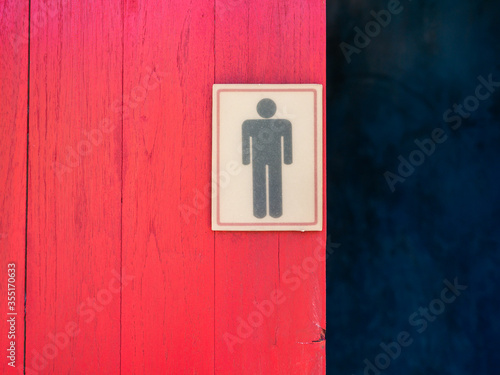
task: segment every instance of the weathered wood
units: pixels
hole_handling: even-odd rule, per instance
[[[18,369],[23,369],[24,353],[25,248],[26,194],[27,123],[28,63],[28,28],[29,24],[28,11],[28,1],[8,0],[1,5],[0,28],[0,155],[0,290],[1,305],[0,344],[2,356],[0,363],[2,367],[0,372],[4,374],[17,374]],[[14,288],[9,288],[8,275],[9,264],[15,263],[15,279]],[[15,362],[6,358],[12,340],[15,345]],[[14,337],[9,334],[11,325],[6,322],[15,316]],[[8,305],[8,296],[13,304]],[[6,316],[8,312],[18,314]],[[11,312],[10,307],[16,309]],[[12,363],[13,367],[7,364]]]
[[[123,266],[137,277],[131,287],[123,290],[122,317],[122,373],[171,374],[212,374],[214,370],[213,293],[214,235],[210,228],[209,199],[205,197],[206,187],[210,188],[211,145],[211,87],[213,83],[213,38],[214,10],[212,1],[167,1],[160,3],[142,0],[125,5],[124,97],[128,96],[134,101],[134,88],[146,81],[151,85],[140,101],[124,108],[123,223]]]
[[[120,271],[122,131],[120,114],[113,110],[113,102],[122,97],[122,28],[121,1],[94,2],[89,4],[64,0],[59,4],[37,0],[31,0],[30,127],[29,158],[28,207],[27,349],[26,373],[70,374],[118,374],[120,369],[120,293],[110,283]],[[54,354],[51,334],[60,337],[61,343]],[[74,335],[66,345],[63,336],[67,331]]]
[[[186,1],[174,0],[158,3],[144,0],[91,3],[31,0],[31,28],[28,32],[28,3],[6,2],[3,6],[1,45],[1,118],[0,179],[7,182],[1,185],[0,262],[6,273],[6,262],[16,261],[17,270],[16,289],[24,291],[25,245],[27,250],[26,374],[141,374],[324,374],[325,282],[324,245],[325,231],[304,233],[282,232],[212,232],[210,223],[212,87],[213,83],[325,83],[325,5],[323,1],[242,0]],[[23,340],[17,340],[17,374],[23,371]],[[19,337],[24,336],[21,309],[16,327]],[[1,324],[0,345],[6,346],[5,324]],[[19,35],[13,50],[9,32]],[[24,293],[16,300],[24,308]],[[0,293],[5,295],[5,284],[0,284]],[[28,39],[30,44],[30,64],[28,68]],[[26,139],[29,119],[29,146]]]
[[[250,374],[321,374],[325,371],[324,343],[322,337],[326,322],[325,311],[325,263],[317,260],[315,270],[304,275],[304,279],[293,276],[294,267],[302,267],[303,260],[313,257],[319,241],[324,243],[326,229],[321,232],[296,233],[288,232],[254,233],[242,232],[227,233],[217,232],[215,238],[215,371],[219,374],[245,373]],[[325,5],[323,1],[226,1],[218,0],[216,8],[215,47],[215,83],[325,83]],[[257,304],[271,300],[274,290],[281,291],[284,295],[273,304],[275,310],[259,324]],[[238,335],[238,329],[243,326],[240,319],[247,320],[254,317],[256,327],[250,327],[249,334]]]

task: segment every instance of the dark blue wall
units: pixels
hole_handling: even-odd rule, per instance
[[[499,307],[500,255],[500,88],[493,88],[491,96],[483,87],[478,93],[483,99],[474,99],[480,76],[500,83],[500,1],[465,0],[419,1],[402,0],[388,25],[377,34],[376,25],[370,24],[373,37],[366,48],[355,45],[356,26],[363,30],[373,18],[370,12],[387,9],[389,1],[333,0],[327,3],[328,25],[327,62],[328,228],[332,241],[342,243],[327,263],[327,374],[430,374],[500,374],[497,351],[500,343]],[[397,347],[392,345],[394,359],[384,356],[381,344],[393,342],[402,332],[407,332],[411,343],[398,354]],[[446,280],[452,281],[468,286],[450,303],[439,302]],[[469,118],[444,121],[443,114],[465,100],[470,110],[462,113]],[[431,139],[434,131],[440,141],[430,156],[420,153],[415,141]],[[411,153],[415,171],[401,170],[406,177],[397,172],[401,159],[408,160]],[[387,171],[400,176],[392,191],[384,175]],[[340,45],[343,41],[358,49],[347,58]],[[388,365],[383,360],[391,360],[387,368],[366,370],[365,358],[375,366],[377,355],[380,368]],[[445,291],[445,298],[450,300],[453,295]],[[434,308],[427,313],[419,308],[430,308]],[[427,141],[428,153],[433,146]],[[424,320],[429,322],[423,331]]]

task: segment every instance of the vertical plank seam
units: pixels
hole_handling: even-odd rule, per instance
[[[213,305],[213,374],[216,375],[216,232],[212,230],[213,236]],[[213,33],[213,83],[216,83],[215,78],[216,80],[216,8],[217,0],[214,0],[213,5],[214,12]],[[213,123],[212,117],[213,113],[213,87],[210,87],[209,93],[212,98],[211,104],[209,107],[210,134],[212,134],[212,129]],[[210,163],[210,176],[212,176],[212,160]],[[214,147],[212,141],[210,147]],[[209,182],[213,183],[211,177]],[[212,216],[210,213],[210,220],[212,220]],[[217,175],[217,180],[219,177]],[[209,153],[212,155],[212,152]],[[211,229],[211,222],[210,227]]]
[[[24,333],[23,337],[24,341],[23,346],[23,374],[26,375],[26,353],[27,323],[26,319],[27,315],[27,272],[28,264],[27,260],[28,244],[28,199],[29,165],[29,121],[30,87],[30,63],[31,29],[31,0],[28,0],[28,41],[27,82],[27,109],[26,128],[27,132],[26,137],[27,142],[26,145],[26,179],[25,220],[25,257],[24,272],[25,270],[24,279]]]
[[[124,158],[124,130],[123,132],[124,124],[124,120],[123,111],[121,111],[121,152],[120,189],[120,278],[123,274],[123,180]],[[121,17],[122,25],[122,59],[121,70],[122,68],[121,77],[121,104],[123,107],[124,75],[124,41],[125,37],[124,33],[125,13],[125,0],[121,0],[121,9],[122,13]],[[120,314],[119,325],[120,329],[119,338],[119,373],[122,374],[122,314],[123,292],[123,284],[120,288]]]

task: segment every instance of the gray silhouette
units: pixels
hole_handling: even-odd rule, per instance
[[[250,164],[250,154],[252,159],[253,185],[253,213],[256,218],[264,218],[267,214],[267,202],[266,179],[269,187],[269,215],[275,218],[281,217],[283,212],[282,201],[282,157],[285,164],[292,164],[292,127],[290,121],[283,119],[270,119],[276,112],[276,103],[272,100],[267,98],[259,101],[257,105],[257,112],[264,119],[250,120],[244,121],[242,127],[242,148],[243,154],[242,161],[244,165]],[[250,138],[253,144],[250,151]],[[266,165],[268,169],[268,176],[266,176]],[[283,138],[283,153],[281,147]]]

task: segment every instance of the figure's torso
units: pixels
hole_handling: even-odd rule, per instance
[[[247,120],[242,124],[247,133],[252,139],[252,163],[275,164],[281,164],[282,156],[282,137],[284,136],[287,126],[289,126],[290,122],[286,120],[276,119],[264,119],[260,120]]]

